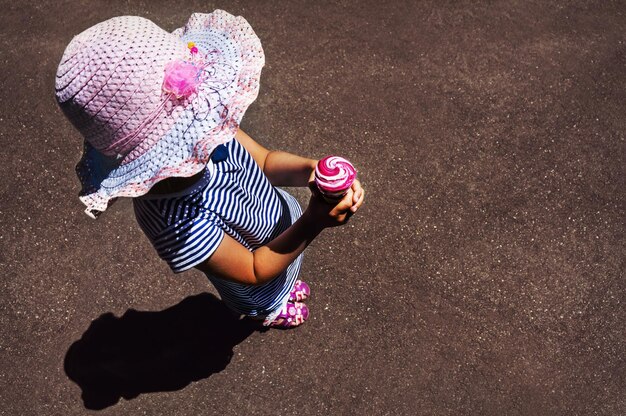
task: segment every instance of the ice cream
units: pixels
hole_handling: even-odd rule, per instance
[[[333,203],[338,202],[347,192],[356,178],[356,171],[353,165],[347,160],[338,156],[327,156],[319,161],[315,170],[315,182],[320,192],[326,201]]]

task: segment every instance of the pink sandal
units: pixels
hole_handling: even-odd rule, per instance
[[[262,325],[277,328],[282,328],[284,329],[296,327],[304,323],[308,318],[309,314],[309,310],[305,303],[298,302],[292,303],[288,302],[274,319],[270,321],[266,320]]]
[[[310,296],[311,292],[310,288],[307,283],[300,280],[297,280],[294,285],[294,286],[289,295],[289,302],[298,302],[302,301],[306,299]]]

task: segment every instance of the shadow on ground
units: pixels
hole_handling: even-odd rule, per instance
[[[82,388],[82,398],[86,408],[96,410],[115,405],[120,398],[133,399],[142,393],[180,390],[192,382],[205,378],[224,369],[231,360],[234,347],[259,328],[259,324],[248,319],[239,320],[216,296],[206,293],[185,298],[178,304],[162,311],[148,312],[129,309],[122,317],[118,318],[111,313],[107,313],[94,320],[80,339],[72,344],[66,355],[64,364],[66,375]]]

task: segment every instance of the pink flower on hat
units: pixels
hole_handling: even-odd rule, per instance
[[[197,91],[198,85],[201,83],[199,75],[202,69],[192,63],[176,60],[168,63],[165,67],[165,76],[162,87],[163,91],[170,93],[175,95],[177,99],[186,98]]]

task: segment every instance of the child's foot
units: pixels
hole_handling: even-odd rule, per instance
[[[293,303],[289,302],[282,309],[278,315],[271,321],[266,321],[262,324],[265,326],[284,329],[296,327],[304,323],[309,315],[309,309],[304,303],[298,302]]]
[[[298,302],[302,301],[306,299],[310,296],[311,292],[310,287],[304,282],[300,280],[297,280],[294,286],[289,295],[289,302]]]

